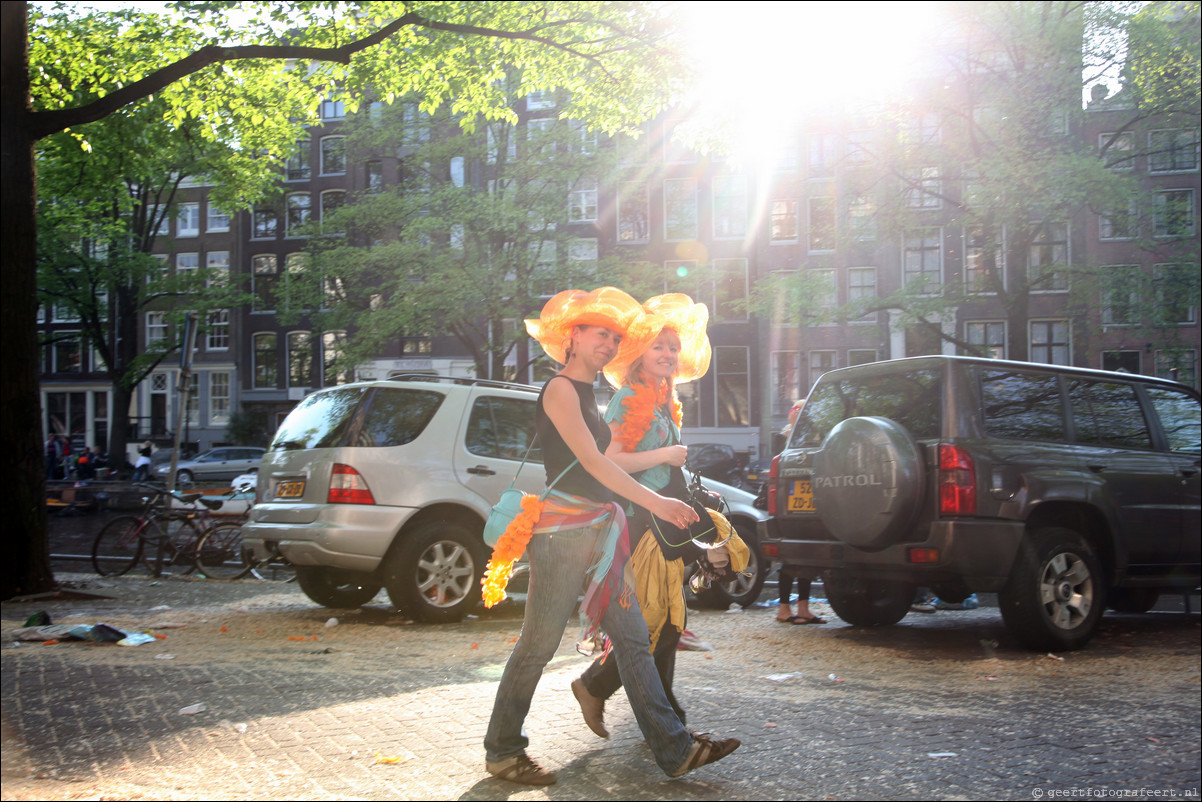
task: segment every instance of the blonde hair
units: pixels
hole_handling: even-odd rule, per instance
[[[669,398],[673,396],[675,389],[675,370],[673,375],[659,381],[657,386],[647,378],[643,368],[644,357],[647,352],[636,357],[627,368],[624,378],[624,383],[631,386],[640,385],[651,386],[658,390],[662,388],[666,390]],[[669,334],[675,339],[678,351],[681,344],[680,338],[676,331],[665,327],[656,338],[665,334]],[[647,350],[654,344],[653,340]]]

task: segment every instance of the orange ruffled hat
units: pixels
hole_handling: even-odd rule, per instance
[[[696,380],[706,373],[710,363],[712,351],[707,332],[708,308],[704,303],[695,303],[688,295],[681,293],[669,293],[650,298],[643,305],[646,315],[632,325],[614,358],[604,369],[605,378],[616,388],[621,388],[631,364],[653,343],[663,328],[671,329],[679,336],[681,346],[675,383],[680,384]]]
[[[606,286],[590,292],[578,290],[565,290],[552,297],[544,306],[538,319],[525,319],[527,333],[540,344],[549,357],[559,364],[566,364],[566,353],[573,327],[580,325],[601,325],[622,334],[625,340],[631,325],[645,316],[643,309],[633,297],[618,288]]]

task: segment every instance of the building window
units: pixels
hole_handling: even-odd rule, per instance
[[[321,193],[321,216],[323,233],[330,234],[338,234],[345,233],[343,227],[335,226],[332,217],[345,203],[347,193],[343,190],[329,190]]]
[[[1125,350],[1102,351],[1101,365],[1103,370],[1124,372],[1134,374],[1141,374],[1141,359],[1139,351]]]
[[[640,183],[624,183],[619,186],[617,219],[618,229],[617,235],[619,244],[645,243],[649,241],[650,233],[650,205],[647,185]]]
[[[1006,359],[1005,321],[967,321],[965,325],[965,338],[969,344],[976,347],[969,354],[975,356],[984,356],[996,359]]]
[[[797,201],[788,199],[778,199],[772,201],[770,223],[771,227],[770,242],[796,242],[798,235],[798,222]]]
[[[664,147],[664,159],[666,164],[691,164],[696,162],[698,153],[679,141],[672,130],[666,130],[663,141]]]
[[[717,425],[721,427],[742,426],[750,426],[750,378],[748,349],[744,347],[718,346],[713,349],[713,362],[715,370],[717,394]]]
[[[619,164],[625,166],[645,164],[651,160],[650,145],[650,136],[645,129],[636,137],[626,134],[618,134],[616,146]]]
[[[209,251],[206,256],[207,285],[211,287],[226,287],[229,283],[230,259],[229,251]]]
[[[698,193],[697,182],[693,179],[673,179],[664,181],[664,191],[665,239],[669,241],[695,240],[698,235]]]
[[[353,380],[353,373],[347,369],[338,369],[337,364],[343,357],[345,345],[345,331],[329,331],[322,334],[322,350],[323,386],[330,386],[347,383]]]
[[[1030,321],[1030,362],[1069,366],[1071,362],[1070,322],[1066,320]]]
[[[311,214],[311,196],[308,192],[290,193],[286,198],[287,219],[286,237],[293,237],[304,236],[304,227],[308,224]]]
[[[787,414],[796,400],[802,396],[803,390],[800,386],[800,351],[776,351],[771,353],[771,379],[773,391],[772,404],[772,414],[783,415]]]
[[[84,373],[83,356],[83,350],[79,336],[79,332],[58,332],[52,351],[53,357],[52,371],[56,373]]]
[[[868,364],[878,361],[878,352],[874,349],[848,349],[848,366],[854,366]]]
[[[322,119],[342,119],[345,115],[345,104],[343,100],[329,99],[323,99],[321,106],[321,115]]]
[[[908,230],[904,236],[903,266],[905,283],[918,282],[921,288],[933,288],[941,283],[942,232],[940,228],[933,227]]]
[[[595,238],[579,238],[568,241],[567,253],[569,262],[574,267],[583,268],[590,273],[599,258],[599,241]]]
[[[969,291],[992,293],[1005,286],[1005,252],[1001,243],[988,236],[984,227],[976,227],[965,230],[964,265],[964,280]]]
[[[527,157],[536,163],[546,163],[556,151],[556,144],[554,134],[556,120],[550,118],[528,119],[526,127]]]
[[[187,378],[187,387],[185,411],[186,421],[192,425],[198,425],[200,422],[200,392],[199,373],[190,373]]]
[[[877,220],[877,211],[875,202],[869,196],[861,195],[854,198],[848,206],[848,222],[851,235],[856,241],[865,242],[875,241],[878,235]]]
[[[940,140],[940,130],[939,115],[935,112],[916,113],[908,114],[903,125],[903,138],[906,143],[912,145],[926,145],[937,144]]]
[[[200,203],[183,203],[178,206],[177,213],[177,237],[197,237],[200,232]]]
[[[713,320],[717,322],[740,321],[747,319],[747,314],[741,307],[741,302],[747,297],[748,287],[748,261],[744,259],[713,259],[714,281],[714,301],[712,309]]]
[[[821,253],[833,251],[836,247],[835,200],[831,197],[818,197],[808,199],[808,249],[810,253]]]
[[[321,175],[340,175],[346,173],[346,157],[344,141],[344,137],[340,136],[322,137],[320,143]]]
[[[146,318],[146,342],[149,347],[157,343],[166,341],[168,336],[168,325],[166,314],[162,312],[148,312]]]
[[[1028,269],[1028,279],[1030,290],[1040,292],[1065,291],[1070,287],[1068,273],[1063,269],[1069,264],[1069,252],[1068,241],[1069,231],[1067,223],[1048,223],[1041,226],[1029,246]]]
[[[1154,199],[1153,227],[1155,236],[1159,238],[1183,238],[1195,236],[1196,228],[1196,212],[1194,200],[1194,189],[1175,189],[1156,192]]]
[[[1195,264],[1154,264],[1153,280],[1155,289],[1157,325],[1189,325],[1197,322],[1197,310],[1199,266]]]
[[[1156,355],[1156,375],[1160,377],[1178,381],[1197,389],[1197,352],[1190,348],[1170,351],[1166,350],[1158,351]]]
[[[210,372],[209,377],[209,399],[210,423],[214,425],[223,425],[229,423],[231,410],[231,378],[229,372]]]
[[[176,255],[176,270],[177,276],[182,277],[190,275],[195,275],[195,271],[199,270],[199,253],[190,252],[188,253],[180,253]]]
[[[546,109],[554,107],[555,103],[554,94],[553,90],[547,89],[537,89],[531,91],[526,97],[526,109],[530,111]]]
[[[273,239],[277,236],[278,228],[278,215],[275,209],[267,207],[255,207],[252,213],[252,239]]]
[[[832,350],[814,350],[809,352],[809,379],[810,387],[814,386],[820,376],[836,367],[836,352]]]
[[[208,317],[208,331],[206,337],[206,351],[223,351],[228,350],[230,342],[230,311],[226,309],[212,311]]]
[[[834,175],[836,165],[840,156],[840,147],[839,138],[831,133],[826,135],[815,135],[809,139],[808,164],[808,177],[815,178],[828,177]]]
[[[1135,201],[1125,203],[1124,208],[1113,210],[1106,214],[1099,215],[1099,238],[1103,241],[1128,240],[1136,238],[1138,223],[1138,214]]]
[[[384,187],[383,168],[383,163],[379,160],[371,160],[366,163],[366,192],[373,194],[377,194],[382,192]]]
[[[848,289],[848,303],[858,310],[865,310],[863,316],[854,322],[862,322],[869,323],[875,321],[875,313],[867,311],[867,307],[871,306],[877,298],[877,269],[873,267],[854,267],[847,270]]]
[[[591,222],[597,220],[598,204],[598,192],[596,179],[584,178],[578,181],[569,195],[569,222]]]
[[[287,160],[285,166],[286,180],[305,180],[311,178],[311,138],[307,136],[298,140],[292,153]]]
[[[1133,325],[1139,322],[1140,281],[1143,273],[1137,265],[1103,266],[1099,274],[1103,287],[1101,294],[1101,317],[1103,325]]]
[[[1199,139],[1197,130],[1167,130],[1149,132],[1149,171],[1153,173],[1196,172],[1199,166]]]
[[[731,239],[742,238],[747,233],[748,205],[747,182],[745,176],[727,175],[714,177],[712,188],[712,214],[713,236],[719,239]]]
[[[208,205],[208,214],[206,224],[206,233],[215,233],[228,232],[230,229],[230,215],[217,208],[210,202]]]
[[[942,207],[942,186],[938,167],[928,166],[910,174],[908,179],[906,192],[907,204],[911,209],[930,210],[935,210]]]
[[[156,205],[151,212],[151,219],[148,225],[153,228],[155,236],[169,236],[170,232],[170,219],[167,213],[167,207]]]
[[[449,178],[453,186],[460,188],[464,188],[466,181],[466,163],[464,157],[456,156],[450,159],[448,167]]]
[[[313,355],[312,336],[310,332],[289,332],[287,339],[288,387],[308,388],[313,386]]]
[[[252,257],[252,292],[254,296],[252,311],[257,312],[269,312],[276,310],[278,285],[278,270],[277,257],[271,253]]]
[[[277,387],[277,335],[272,332],[266,332],[253,335],[253,386],[257,389],[273,389]]]
[[[1126,172],[1134,169],[1134,138],[1131,132],[1116,133],[1100,133],[1098,140],[1098,147],[1104,163],[1108,169],[1114,172]]]
[[[847,164],[852,167],[857,167],[869,164],[873,157],[873,132],[869,130],[859,130],[850,132],[847,137]]]

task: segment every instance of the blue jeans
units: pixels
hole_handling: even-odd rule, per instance
[[[575,608],[591,559],[598,528],[533,535],[527,549],[530,565],[530,580],[522,631],[501,678],[485,740],[486,760],[495,763],[523,753],[529,742],[522,728],[541,674],[559,646],[568,621]],[[608,659],[616,659],[621,679],[641,730],[658,766],[667,773],[676,770],[687,758],[694,741],[670,705],[652,657],[646,623],[631,593],[632,605],[626,610],[613,598],[601,623],[614,648]]]

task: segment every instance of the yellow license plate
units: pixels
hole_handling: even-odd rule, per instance
[[[788,498],[788,512],[815,512],[812,484],[810,479],[795,480],[791,493]]]
[[[277,483],[275,491],[275,498],[280,499],[284,499],[299,498],[303,497],[305,486],[305,481],[299,480],[297,481],[282,481]]]

